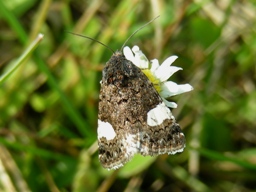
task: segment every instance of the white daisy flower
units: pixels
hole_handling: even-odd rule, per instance
[[[166,100],[168,98],[172,96],[176,95],[193,90],[193,87],[189,84],[185,84],[179,85],[174,82],[170,81],[167,81],[174,73],[180,70],[182,70],[182,68],[173,66],[170,65],[179,57],[175,56],[172,56],[168,57],[160,66],[157,59],[152,60],[149,62],[147,58],[142,52],[139,48],[138,46],[134,46],[131,50],[127,45],[123,50],[124,56],[125,54],[126,59],[130,61],[142,70],[143,72],[149,79],[153,84],[155,88],[158,92],[162,98],[164,102],[168,107],[175,108],[178,106],[175,102],[170,102]]]

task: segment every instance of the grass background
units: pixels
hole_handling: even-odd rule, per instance
[[[0,83],[0,191],[76,191],[197,191],[254,191],[256,187],[256,93],[255,89],[256,39],[256,2],[241,0],[210,1],[206,0],[179,1],[163,0],[142,1],[136,0],[109,1],[97,0],[92,1],[84,0],[57,1],[45,0],[41,1],[31,0],[0,1],[0,76],[11,75]],[[101,71],[112,53],[100,44],[69,34],[65,31],[71,31],[97,39],[115,50],[120,49],[124,42],[134,31],[157,15],[161,17],[140,31],[128,41],[127,46],[138,45],[149,59],[159,58],[160,63],[169,56],[174,54],[179,56],[174,65],[184,68],[173,76],[172,80],[179,83],[190,83],[194,88],[193,92],[171,98],[178,103],[178,108],[172,111],[186,135],[187,146],[184,152],[173,156],[145,157],[137,156],[120,170],[114,171],[105,171],[99,163],[97,155],[97,109]],[[17,60],[40,32],[45,35],[39,45],[24,62],[18,62],[16,69]],[[9,70],[14,68],[16,72],[9,74]]]

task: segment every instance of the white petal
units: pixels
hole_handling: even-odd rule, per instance
[[[136,45],[134,46],[133,46],[132,50],[134,53],[138,51],[139,51],[139,47]]]
[[[132,49],[133,53],[134,51],[135,57],[135,62],[134,64],[140,68],[145,69],[149,68],[148,67],[148,62],[149,64],[147,57],[141,52],[143,51],[140,51],[138,46],[134,46]]]
[[[158,68],[159,66],[159,63],[157,59],[153,59],[152,61],[151,59],[151,69],[150,69],[153,74]]]
[[[176,92],[177,94],[178,89],[178,85],[175,83],[171,81],[168,81],[161,84],[161,91],[160,93],[161,97],[166,98],[170,97],[171,96],[175,95]]]
[[[193,90],[193,87],[189,84],[183,84],[179,85],[179,93],[177,94],[185,93],[183,92],[188,92]]]
[[[177,108],[178,105],[174,102],[170,102],[163,98],[162,99],[166,106],[167,106],[171,108]]]
[[[182,68],[176,67],[171,66],[171,64],[179,57],[175,56],[170,56],[172,57],[168,57],[160,66],[155,72],[156,73],[154,73],[157,78],[162,82],[165,81],[172,75],[179,70],[183,69]]]
[[[125,48],[124,46],[123,53],[127,60],[132,61],[130,62],[134,62],[135,59],[134,54],[133,54],[131,49],[127,46]]]
[[[157,78],[162,82],[166,81],[167,80],[176,72],[180,70],[182,70],[182,68],[173,66],[166,66],[160,65],[160,67],[154,72],[156,73],[154,73]]]
[[[193,87],[191,85],[187,84],[185,84],[179,85],[171,81],[167,81],[167,82],[162,83],[161,88],[162,91],[161,91],[160,95],[165,98],[169,98],[168,97],[180,94],[186,92],[193,90]]]
[[[178,57],[174,55],[175,56],[171,56],[166,59],[162,64],[162,66],[170,66]]]

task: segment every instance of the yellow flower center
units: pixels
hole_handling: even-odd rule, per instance
[[[152,75],[152,72],[148,69],[142,69],[142,71],[148,78],[153,84],[154,88],[156,89],[159,94],[161,90],[160,81],[160,80],[155,77],[153,73]]]

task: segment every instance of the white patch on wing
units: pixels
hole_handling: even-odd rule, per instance
[[[127,143],[127,153],[133,156],[135,154],[139,152],[140,144],[138,140],[137,138],[136,140],[136,135],[128,134],[127,133],[126,141],[123,141]]]
[[[121,164],[113,166],[112,168],[107,168],[108,172],[109,171],[113,169],[116,170],[122,167],[124,164],[121,163]]]
[[[174,155],[174,154],[183,152],[184,148],[182,148],[180,149],[169,152],[168,151],[168,155]]]
[[[169,119],[174,119],[170,110],[164,103],[160,103],[154,108],[150,110],[147,114],[147,124],[150,126],[155,126],[160,125],[162,124],[164,120]]]
[[[131,160],[135,154],[139,152],[139,150],[140,144],[138,139],[136,135],[130,134],[128,132],[121,142],[125,147],[126,151],[124,160],[123,161],[123,162],[114,163],[114,165],[110,168],[106,168],[109,170],[114,169],[118,169],[123,166],[123,165]]]
[[[101,137],[105,137],[107,140],[111,140],[115,138],[116,134],[111,124],[107,122],[104,122],[98,119],[98,127],[97,131],[98,135],[98,139],[103,138]]]

